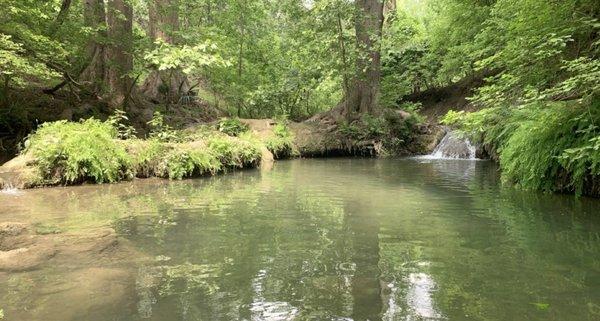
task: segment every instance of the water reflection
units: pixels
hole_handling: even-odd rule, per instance
[[[489,162],[350,159],[282,161],[271,172],[246,171],[209,179],[178,182],[151,180],[116,185],[27,191],[19,197],[0,195],[1,220],[18,220],[63,226],[68,233],[96,226],[110,226],[147,259],[126,265],[133,273],[111,274],[126,277],[135,294],[122,297],[123,308],[113,304],[93,307],[101,315],[62,314],[61,320],[357,320],[593,320],[599,318],[600,276],[600,226],[597,215],[598,201],[519,192],[498,187],[496,168]],[[54,320],[42,303],[57,296],[48,290],[51,281],[63,272],[51,267],[17,275],[0,272],[0,306],[8,316],[19,315],[28,320]],[[65,290],[61,300],[85,300]],[[100,290],[90,292],[89,299],[103,294]],[[7,282],[17,277],[28,282]]]
[[[298,315],[298,309],[286,302],[276,301],[272,302],[267,300],[264,295],[267,276],[267,270],[260,270],[252,282],[252,287],[254,291],[254,300],[251,305],[250,310],[252,314],[251,320],[256,321],[264,320],[267,321],[279,321],[292,320]]]

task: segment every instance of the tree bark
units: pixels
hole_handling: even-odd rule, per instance
[[[109,43],[107,47],[107,53],[108,71],[107,76],[109,87],[111,91],[109,96],[111,105],[116,106],[124,104],[128,96],[132,81],[130,74],[133,68],[132,44],[133,10],[128,0],[108,0],[109,8],[107,12],[108,33]]]
[[[125,103],[131,83],[130,73],[133,67],[132,48],[132,32],[133,10],[128,0],[90,0],[84,0],[84,24],[96,32],[88,42],[86,50],[87,57],[89,62],[79,77],[80,82],[100,97],[105,98],[111,107],[117,107]]]
[[[353,83],[346,96],[343,102],[343,114],[347,117],[353,117],[359,114],[373,113],[377,108],[381,73],[380,70],[380,41],[382,32],[383,20],[383,4],[381,0],[356,0],[355,3],[357,13],[355,23],[356,37],[358,50],[357,65],[357,71]]]
[[[392,15],[396,12],[397,8],[397,0],[383,0],[385,1],[384,8],[384,15],[386,18],[390,15]]]
[[[343,33],[343,28],[341,16],[338,11],[337,16],[338,34],[340,50],[342,61],[343,87],[344,85],[344,95],[347,95],[349,88],[349,84],[347,68],[347,63],[345,43]]]
[[[178,43],[177,34],[179,30],[179,0],[154,0],[150,3],[149,10],[149,28],[148,32],[151,39],[155,42],[159,40],[172,45]],[[188,77],[180,70],[161,71],[155,70],[146,78],[141,90],[144,95],[156,101],[161,101],[166,100],[168,103],[178,99],[181,95],[187,93],[190,87]]]
[[[104,0],[84,0],[84,22],[85,26],[95,31],[95,34],[91,36],[86,46],[86,56],[89,62],[79,77],[80,82],[96,94],[100,94],[105,91],[108,77],[106,59],[106,49],[105,40],[107,36],[106,29],[106,16]]]
[[[54,35],[58,29],[62,24],[67,16],[70,9],[72,0],[63,0],[61,4],[61,7],[59,12],[54,22],[54,23],[50,29],[50,35]]]

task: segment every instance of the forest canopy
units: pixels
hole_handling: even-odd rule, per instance
[[[293,118],[306,117],[335,106],[349,89],[364,51],[357,26],[375,14],[362,11],[358,2],[364,2],[367,8],[381,1],[319,0],[249,0],[87,0],[83,1],[63,0],[3,0],[3,11],[0,17],[0,59],[4,105],[12,88],[36,86],[52,89],[63,83],[102,97],[109,91],[112,104],[120,105],[136,90],[155,101],[175,103],[189,95],[198,96],[214,104],[222,103],[228,112],[247,117],[268,117],[285,114]],[[382,83],[379,104],[384,107],[397,107],[405,95],[451,84],[467,77],[487,78],[471,98],[474,103],[487,107],[544,99],[557,100],[581,99],[598,90],[598,3],[592,0],[543,1],[539,0],[512,1],[502,0],[387,0],[380,6],[386,19],[380,34],[371,35],[373,44],[381,53]]]

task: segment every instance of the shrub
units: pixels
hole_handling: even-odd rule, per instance
[[[152,120],[147,123],[150,128],[150,132],[149,137],[152,139],[156,139],[163,142],[177,142],[182,140],[178,132],[165,123],[164,117],[159,111],[155,111]]]
[[[382,136],[388,133],[387,125],[385,119],[381,117],[377,117],[367,114],[361,118],[363,130],[362,136],[365,138],[377,138]]]
[[[137,177],[146,178],[158,175],[157,169],[163,158],[169,151],[172,147],[166,143],[161,142],[157,139],[142,140],[138,139],[134,139],[125,141],[127,150],[132,158],[132,169]]]
[[[111,124],[115,128],[117,132],[117,137],[124,140],[127,139],[135,138],[136,134],[136,130],[130,125],[126,124],[129,120],[124,111],[118,109],[107,119],[107,123]]]
[[[348,139],[355,140],[366,140],[370,139],[380,141],[385,149],[379,152],[394,154],[405,153],[407,144],[412,141],[415,127],[421,120],[412,114],[402,112],[392,109],[385,109],[381,116],[365,115],[360,119],[351,123],[343,122],[339,127],[339,132]]]
[[[268,150],[277,158],[283,157],[287,157],[295,154],[294,147],[294,138],[292,134],[287,126],[284,122],[278,122],[273,129],[273,135],[266,138],[264,142]]]
[[[258,142],[247,136],[236,138],[224,136],[214,136],[207,139],[206,143],[208,148],[219,160],[225,167],[232,168],[241,168],[252,165],[258,162],[261,158],[260,146]]]
[[[237,118],[222,118],[218,124],[218,130],[230,136],[238,136],[242,133],[248,131],[249,127],[248,125],[243,123]]]
[[[339,124],[338,128],[338,132],[345,137],[349,139],[361,139],[362,136],[363,138],[363,132],[358,123],[356,122],[349,122],[345,120]]]
[[[108,122],[103,122],[92,118],[81,122],[73,122],[61,121],[42,124],[37,131],[29,136],[25,143],[25,148],[21,153],[29,153],[35,159],[35,163],[40,171],[45,183],[63,183],[67,184],[78,183],[89,180],[97,183],[112,182],[130,178],[134,175],[131,169],[131,160],[124,147],[117,140],[117,130]]]
[[[591,105],[580,104],[576,102],[538,102],[519,108],[491,108],[472,113],[450,113],[444,118],[445,123],[454,125],[478,139],[498,153],[504,182],[517,185],[525,189],[537,189],[545,191],[570,191],[580,194],[584,191],[586,177],[600,175],[600,128],[595,124],[600,124],[600,109]]]
[[[213,174],[221,170],[222,166],[218,158],[210,151],[205,148],[197,148],[196,146],[184,145],[180,145],[171,150],[163,157],[156,170],[156,175],[162,177],[173,179],[181,179],[185,177],[199,176],[208,173]]]

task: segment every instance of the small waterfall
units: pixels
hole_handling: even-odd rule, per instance
[[[449,130],[431,154],[423,157],[429,159],[468,159],[472,160],[476,159],[476,147],[467,139],[462,137],[457,133]]]
[[[2,183],[0,180],[0,194],[15,195],[21,195],[22,193],[20,190],[15,187],[9,182],[5,182],[2,186],[1,182]]]

